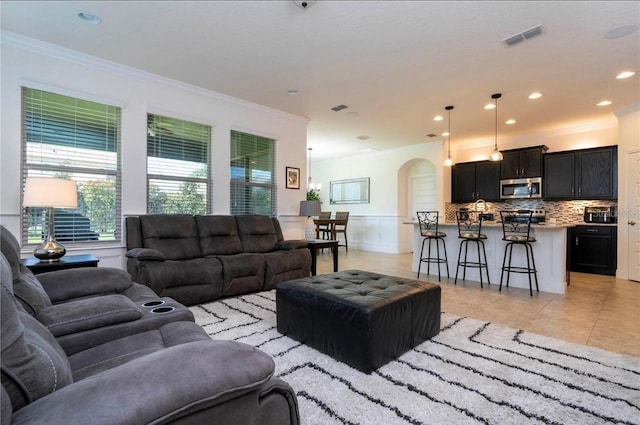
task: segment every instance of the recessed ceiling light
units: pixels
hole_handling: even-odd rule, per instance
[[[346,112],[346,116],[350,117],[355,118],[360,116],[360,113],[355,111],[348,111],[350,112]]]
[[[510,119],[506,121],[505,120],[505,124],[510,125],[512,125],[516,123],[516,120],[514,119]]]
[[[604,100],[597,103],[597,106],[607,106],[612,104],[612,101],[606,100]]]
[[[493,109],[497,106],[494,104],[486,104],[484,107],[484,109],[489,110]]]
[[[97,25],[102,23],[100,22],[102,22],[101,18],[96,15],[89,12],[78,12],[77,15],[80,19],[91,24]]]
[[[443,132],[441,135],[444,137],[446,137],[450,135],[450,133],[448,132]]]
[[[538,92],[533,92],[535,93],[531,93],[528,97],[528,99],[537,99],[543,96],[542,95],[542,94]]]
[[[618,79],[623,79],[628,78],[636,74],[632,71],[625,71],[623,72],[622,72],[615,77]]]
[[[438,115],[434,117],[433,120],[436,121],[441,121],[445,118],[442,117],[444,116]]]
[[[300,91],[296,89],[289,89],[288,91],[287,89],[287,94],[291,95],[292,96],[299,95],[300,93]]]
[[[624,37],[633,33],[637,31],[639,27],[638,25],[625,25],[627,26],[622,26],[609,31],[604,34],[604,39],[616,39]]]

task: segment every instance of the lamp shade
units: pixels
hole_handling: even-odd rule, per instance
[[[30,177],[26,179],[23,204],[26,207],[45,207],[68,208],[77,208],[77,187],[75,182],[71,180],[51,178]]]
[[[321,201],[301,201],[300,204],[299,216],[319,216],[321,212]]]

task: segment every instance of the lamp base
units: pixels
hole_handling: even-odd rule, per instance
[[[305,227],[305,240],[308,241],[314,241],[316,238],[316,230],[314,222],[312,218],[313,217],[308,216],[307,219]]]
[[[61,244],[54,240],[46,240],[34,250],[34,256],[42,261],[46,261],[51,262],[57,261],[66,254],[66,248]]]

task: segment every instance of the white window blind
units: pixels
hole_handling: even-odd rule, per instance
[[[231,215],[257,214],[273,216],[277,216],[277,192],[275,163],[276,165],[276,140],[231,130],[231,136],[230,193]]]
[[[78,188],[78,209],[54,209],[56,239],[66,245],[78,242],[95,243],[121,240],[120,197],[120,108],[112,106],[35,89],[22,87],[22,182],[23,188],[27,177],[54,177],[75,180]],[[22,221],[22,241],[26,244],[38,244],[42,242],[47,222],[47,208],[23,208]]]
[[[210,170],[209,163],[211,132],[211,127],[203,124],[157,115],[149,114],[147,121],[147,210],[149,214],[205,214],[211,211]]]

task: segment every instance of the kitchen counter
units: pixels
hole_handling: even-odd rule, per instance
[[[576,226],[572,224],[545,224],[532,224],[532,232],[536,239],[532,244],[538,275],[539,291],[565,294],[568,280],[567,253],[567,229]],[[486,234],[485,246],[487,258],[489,275],[492,285],[499,285],[504,253],[505,243],[502,239],[502,224],[498,222],[484,222],[482,228],[482,233]],[[456,223],[441,223],[438,230],[447,233],[445,240],[448,262],[451,280],[455,277],[460,240]],[[409,221],[404,224],[412,224],[414,228],[413,235],[413,258],[412,271],[417,272],[419,263],[420,252],[423,238],[420,233],[418,221]],[[527,274],[512,273],[510,279],[510,286],[529,289],[529,284]],[[512,265],[526,264],[525,250],[517,247],[513,250]],[[467,268],[466,281],[479,281],[478,269]],[[475,247],[470,249],[469,255],[476,255]],[[437,274],[433,264],[429,273]],[[426,273],[426,262],[422,267],[421,273]],[[461,268],[458,279],[463,275]]]

